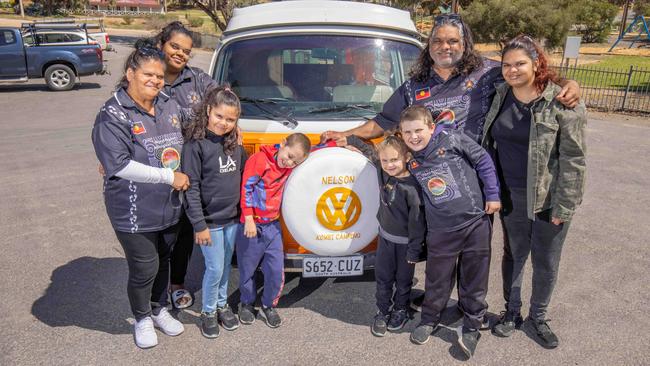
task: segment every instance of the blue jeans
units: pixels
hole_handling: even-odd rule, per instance
[[[225,307],[227,299],[228,282],[231,269],[231,262],[235,244],[235,238],[240,224],[232,224],[227,226],[213,229],[210,229],[210,233],[212,244],[200,246],[205,262],[205,270],[202,284],[203,300],[202,311],[208,313],[216,311],[217,307]]]

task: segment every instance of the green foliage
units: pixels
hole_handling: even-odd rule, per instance
[[[544,40],[546,47],[552,48],[562,45],[575,18],[574,12],[570,0],[476,0],[460,13],[471,28],[476,41],[490,43],[498,43],[502,45],[508,40],[520,34],[525,34],[537,39]]]
[[[578,34],[582,35],[582,40],[587,43],[595,43],[605,42],[612,29],[615,17],[618,11],[618,7],[605,0],[579,0],[574,4],[576,17],[576,26]]]
[[[197,28],[202,26],[204,22],[204,18],[200,17],[188,17],[187,19],[189,23],[190,26],[194,28]]]
[[[634,10],[635,14],[639,15],[643,15],[647,17],[650,17],[650,0],[635,0],[634,5]]]

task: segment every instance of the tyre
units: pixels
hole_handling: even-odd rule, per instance
[[[61,64],[56,64],[47,68],[45,72],[45,79],[48,86],[51,90],[56,91],[62,91],[69,90],[73,88],[76,82],[76,76],[73,70],[69,67],[65,65]]]
[[[287,181],[282,203],[282,216],[287,229],[298,244],[317,255],[326,256],[341,256],[354,254],[366,247],[377,236],[378,226],[376,215],[379,208],[379,190],[376,167],[362,155],[343,148],[326,148],[312,152],[307,160],[294,169]]]

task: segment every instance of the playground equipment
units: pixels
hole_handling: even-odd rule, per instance
[[[637,15],[629,26],[619,35],[617,39],[608,51],[611,52],[621,40],[625,40],[626,34],[633,32],[637,23],[639,26],[639,31],[636,37],[632,39],[630,44],[628,48],[632,48],[633,45],[638,42],[639,43],[650,44],[650,31],[647,23],[643,15]],[[630,41],[629,37],[627,40]]]

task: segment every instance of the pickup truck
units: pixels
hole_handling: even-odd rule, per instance
[[[97,44],[65,45],[38,45],[26,46],[23,40],[23,34],[31,34],[33,38],[37,31],[32,28],[26,29],[7,27],[0,27],[0,83],[20,83],[36,78],[44,78],[49,88],[54,91],[60,91],[72,89],[81,76],[106,73],[101,46]]]

